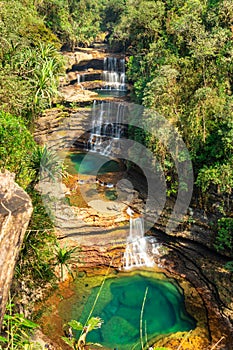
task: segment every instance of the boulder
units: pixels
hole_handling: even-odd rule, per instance
[[[6,170],[0,173],[0,250],[1,254],[0,261],[0,328],[1,326],[5,310],[14,271],[18,256],[33,209],[30,198],[21,187],[16,184],[14,180],[14,176],[15,175]]]

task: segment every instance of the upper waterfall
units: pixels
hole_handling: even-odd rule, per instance
[[[126,91],[126,85],[125,64],[125,59],[123,58],[120,59],[115,57],[105,57],[104,60],[104,69],[102,75],[104,83],[105,81],[104,89]]]
[[[120,139],[125,128],[123,124],[124,120],[125,107],[124,104],[120,103],[117,104],[109,102],[103,102],[99,103],[96,101],[94,101],[92,109],[92,122],[90,136],[87,142],[86,149],[94,152],[98,152],[103,155],[111,155],[113,143],[116,149],[119,143],[116,141]]]

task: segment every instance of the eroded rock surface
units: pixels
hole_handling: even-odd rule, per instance
[[[15,266],[17,259],[31,215],[33,210],[30,198],[24,191],[23,189],[14,182],[14,175],[7,171],[0,172],[0,325],[1,327],[2,319],[4,314],[13,275]]]

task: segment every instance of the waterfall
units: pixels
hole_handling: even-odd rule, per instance
[[[77,83],[78,84],[85,82],[85,74],[84,73],[82,74],[76,73]]]
[[[92,111],[92,118],[91,133],[86,145],[86,149],[95,152],[97,152],[103,155],[109,156],[111,153],[113,145],[117,148],[117,142],[121,137],[123,130],[123,123],[124,119],[125,107],[123,103],[116,104],[109,102],[102,102],[98,105],[96,101],[94,101]]]
[[[122,264],[124,269],[129,269],[135,267],[139,267],[143,266],[150,267],[154,266],[154,262],[152,257],[148,253],[148,244],[147,240],[144,236],[144,219],[140,217],[136,218],[130,217],[130,230],[129,235],[127,239],[126,245],[126,249],[124,253]]]
[[[84,88],[82,84],[81,83],[81,79],[83,82],[83,76],[78,73],[76,73],[77,83],[78,86],[81,87],[82,90],[84,90]]]
[[[103,80],[105,84],[104,89],[109,90],[113,90],[126,91],[126,86],[125,65],[125,59],[119,59],[115,57],[105,57],[104,60],[104,69],[102,75]]]

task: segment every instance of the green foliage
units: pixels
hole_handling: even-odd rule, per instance
[[[39,46],[33,49],[26,47],[15,53],[15,54],[11,59],[11,66],[13,71],[23,80],[27,81],[31,90],[32,100],[32,108],[31,112],[37,112],[50,105],[57,95],[58,91],[58,77],[63,68],[63,61],[60,54],[57,51],[51,44],[46,44],[40,43]]]
[[[23,349],[32,349],[30,350],[42,349],[34,344],[34,346],[31,344],[30,346],[30,337],[34,329],[38,328],[38,325],[31,321],[27,319],[22,315],[17,313],[13,313],[12,309],[14,306],[13,304],[9,303],[7,307],[7,311],[4,316],[3,323],[4,336],[0,336],[0,348],[2,348],[1,343],[5,350],[6,349],[22,350]]]
[[[80,322],[76,320],[72,320],[68,322],[68,325],[74,329],[72,330],[78,330],[76,331],[83,330],[83,324]]]
[[[0,101],[2,110],[24,117],[28,123],[42,109],[50,105],[57,93],[58,81],[58,76],[63,68],[63,60],[57,51],[58,45],[58,40],[52,32],[47,29],[43,23],[43,19],[39,18],[34,6],[30,0],[26,1],[22,1],[16,0],[13,7],[10,1],[2,1],[0,9],[0,29],[1,33],[0,44]]]
[[[106,1],[106,4],[102,10],[101,15],[101,29],[108,32],[108,36],[112,34],[116,25],[119,24],[121,14],[124,12],[125,4],[125,0],[118,0],[117,2],[114,0],[108,0],[110,1]]]
[[[0,30],[2,34],[0,41],[4,45],[0,48],[4,52],[5,47],[4,42],[7,39],[14,44],[17,43],[23,46],[37,46],[42,42],[55,44],[58,48],[59,42],[55,35],[44,25],[43,19],[39,17],[34,6],[33,1],[29,0],[3,0],[2,2],[1,0],[0,15],[1,20],[0,25]]]
[[[56,238],[53,231],[53,224],[43,205],[41,197],[38,192],[31,190],[29,193],[32,200],[33,207],[33,211],[29,226],[24,239],[23,245],[20,252],[15,274],[15,280],[21,279],[23,277],[31,282],[31,288],[33,284],[42,286],[48,282],[52,283],[55,279],[54,270],[54,260],[55,256],[53,250],[53,248],[56,243]]]
[[[29,194],[32,201],[33,206],[33,210],[32,217],[31,217],[28,229],[33,230],[41,230],[39,231],[46,230],[52,230],[54,226],[53,227],[53,223],[44,206],[43,203],[41,195],[35,190],[33,189],[29,189]]]
[[[26,188],[34,178],[34,172],[31,168],[31,157],[36,145],[31,134],[27,129],[24,124],[22,119],[14,116],[8,113],[0,112],[0,168],[4,168],[16,174],[16,181],[24,188]]]
[[[232,119],[230,115],[224,117],[224,119],[219,121],[219,123],[215,125],[211,134],[207,138],[205,143],[202,148],[197,150],[195,157],[196,163],[200,169],[198,174],[196,183],[201,189],[204,194],[214,185],[216,189],[219,194],[227,193],[229,196],[232,192],[233,184],[233,166],[232,168],[233,161],[232,142],[233,130],[233,126]]]
[[[69,10],[68,1],[60,0],[61,1],[55,0],[49,1],[45,0],[44,1],[38,2],[36,6],[38,13],[43,17],[48,28],[49,28],[59,37],[62,42],[65,42],[71,38],[73,33],[72,24],[69,20],[70,15]]]
[[[218,251],[222,252],[226,252],[232,256],[233,256],[233,219],[228,217],[224,217],[218,220],[218,231],[216,236],[215,247]]]
[[[31,119],[32,108],[33,100],[30,89],[30,83],[16,75],[12,71],[9,66],[0,68],[0,99],[1,109],[12,114],[17,115],[25,116],[27,119]]]
[[[44,0],[36,5],[39,14],[44,18],[46,24],[59,38],[64,45],[67,46],[73,50],[77,44],[86,46],[92,43],[100,31],[100,12],[102,8],[102,1],[88,0],[73,1],[71,0]]]
[[[233,272],[233,261],[231,261],[227,262],[224,266],[224,268],[231,272]]]
[[[86,326],[84,326],[79,322],[75,320],[71,320],[68,324],[70,326],[75,330],[83,330],[83,328],[86,327],[88,328],[88,332],[92,331],[92,330],[100,328],[103,322],[103,320],[101,318],[97,317],[91,317],[85,325]]]
[[[233,134],[232,122],[233,118],[232,105],[232,53],[233,48],[232,35],[232,22],[226,6],[230,6],[228,1],[211,3],[198,0],[186,0],[168,1],[162,0],[152,1],[138,0],[133,2],[128,0],[119,15],[110,40],[123,43],[129,57],[127,71],[128,80],[133,84],[132,98],[145,106],[155,110],[169,120],[178,129],[190,152],[193,161],[197,183],[204,194],[211,190],[215,190],[219,193],[232,194],[233,176],[232,170],[233,158],[232,140]],[[162,166],[166,168],[167,157],[162,134],[160,140],[155,140],[152,134],[147,136],[146,144],[160,160]],[[175,181],[175,177],[169,174]]]
[[[124,42],[125,45],[130,47],[130,50],[134,53],[139,55],[147,49],[151,42],[157,39],[161,30],[164,14],[165,8],[165,4],[161,1],[140,1],[139,0],[132,2],[133,1],[128,1],[121,15],[121,19],[118,25],[115,26],[113,35],[111,40]]]
[[[84,348],[86,344],[86,338],[87,334],[93,330],[97,329],[101,327],[103,322],[104,322],[101,318],[97,317],[92,317],[87,321],[88,322],[84,325],[78,321],[74,320],[69,321],[65,326],[69,326],[70,327],[75,331],[81,331],[81,335],[77,341],[74,337],[71,339],[67,337],[62,337],[63,340],[75,350],[78,349],[84,349]],[[99,344],[94,344],[97,346],[102,346]]]
[[[216,185],[218,194],[219,193],[229,193],[229,195],[232,191],[233,185],[233,174],[232,161],[231,163],[225,164],[221,164],[217,163],[213,166],[208,167],[204,166],[199,172],[196,183],[202,189],[203,193],[205,193],[209,190],[211,185]]]
[[[30,82],[32,83],[34,91],[34,103],[35,107],[39,107],[41,109],[51,105],[53,100],[58,94],[58,75],[62,69],[62,61],[59,55],[55,50],[53,46],[49,45],[45,46],[40,44],[38,51],[38,56],[33,74],[30,77]]]

